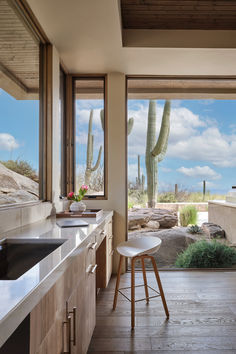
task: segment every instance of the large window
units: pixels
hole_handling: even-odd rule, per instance
[[[9,1],[0,1],[0,59],[0,131],[0,205],[7,205],[25,202],[36,201],[39,199],[39,89],[39,67],[40,45],[35,37],[26,26],[23,20],[15,8],[9,5]]]
[[[211,211],[207,201],[215,200],[212,206],[225,205],[228,193],[235,184],[236,164],[235,154],[236,144],[235,124],[236,104],[236,80],[232,78],[225,78],[193,79],[187,77],[182,79],[170,78],[135,78],[128,80],[127,120],[128,128],[127,146],[128,214],[128,238],[151,236],[162,239],[162,245],[155,256],[158,267],[163,268],[235,268],[236,260],[235,246],[231,239],[228,230],[223,230],[224,224]],[[233,215],[228,214],[227,225],[232,225]]]
[[[88,185],[89,189],[86,197],[95,198],[104,198],[106,194],[106,185],[105,180],[106,176],[105,171],[105,135],[106,130],[105,95],[105,77],[84,77],[74,79],[74,101],[75,133],[75,174],[75,190],[77,191],[83,183],[84,184]]]

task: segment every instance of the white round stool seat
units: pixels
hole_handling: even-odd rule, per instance
[[[142,255],[147,254],[152,254],[158,251],[162,242],[160,238],[151,236],[145,236],[141,237],[140,235],[140,237],[132,239],[129,240],[121,243],[117,246],[117,250],[120,255],[127,257],[133,257]]]

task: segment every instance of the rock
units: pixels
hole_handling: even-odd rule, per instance
[[[146,224],[145,228],[146,227],[153,230],[159,229],[160,225],[158,221],[155,221],[151,220]]]
[[[198,238],[188,233],[186,228],[181,227],[177,227],[172,229],[162,230],[154,232],[141,232],[137,231],[129,234],[129,238],[151,236],[158,237],[162,240],[162,244],[157,253],[153,255],[157,263],[157,266],[162,267],[167,267],[174,266],[178,254],[185,250],[189,245],[197,240]],[[151,263],[150,266],[151,268]]]
[[[36,196],[26,191],[22,190],[18,190],[13,193],[5,194],[0,194],[0,205],[6,204],[19,203],[27,202],[32,201],[36,201],[39,199]]]
[[[176,212],[170,210],[157,208],[143,208],[137,209],[139,208],[133,208],[130,213],[134,213],[135,212],[139,214],[140,215],[148,215],[150,216],[150,220],[159,222],[160,226],[160,228],[171,228],[177,225],[178,223],[178,216]]]
[[[29,178],[12,171],[4,166],[4,165],[0,163],[0,205],[7,204],[18,203],[35,200],[38,200],[39,188],[38,183],[34,181]]]
[[[225,238],[225,232],[219,225],[212,223],[204,222],[201,227],[206,235],[211,238]]]
[[[137,229],[143,227],[147,224],[150,219],[150,216],[132,212],[128,214],[128,229],[130,230]]]

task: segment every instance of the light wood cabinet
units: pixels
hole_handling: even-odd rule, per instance
[[[112,272],[113,247],[112,221],[111,219],[107,224],[105,224],[103,228],[100,232],[98,236],[96,238],[98,245],[96,256],[97,269],[96,284],[97,288],[106,288],[110,280]]]
[[[96,318],[96,272],[99,272],[99,265],[96,269],[96,251],[99,252],[98,243],[98,234],[94,233],[77,250],[74,259],[68,267],[46,295],[42,299],[30,314],[30,354],[70,354],[86,354],[95,326]],[[103,256],[106,260],[105,265],[106,269],[104,286],[108,285],[112,269],[112,225],[105,224],[102,230],[99,230],[99,235],[104,232],[101,236],[100,245],[104,245]]]

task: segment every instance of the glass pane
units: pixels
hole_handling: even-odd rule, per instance
[[[75,130],[76,148],[75,152],[76,160],[76,175],[75,188],[77,192],[82,184],[87,184],[89,188],[86,196],[92,195],[95,196],[104,196],[104,129],[105,125],[104,118],[104,78],[98,78],[94,79],[90,78],[83,78],[81,79],[76,79],[74,87],[75,93]]]
[[[236,143],[235,114],[236,110],[236,100],[230,99],[168,99],[155,99],[154,93],[149,100],[146,90],[143,98],[134,91],[127,103],[128,115],[128,147],[127,151],[128,169],[128,190],[129,226],[128,235],[129,239],[140,236],[144,237],[148,235],[162,239],[162,246],[154,256],[159,268],[236,268],[235,234],[231,231],[235,216],[228,213],[227,208],[235,211],[236,195],[235,179],[236,169],[235,149]],[[152,268],[152,264],[147,262],[147,266]],[[223,210],[227,213],[223,217]]]
[[[0,120],[1,124],[0,129],[0,205],[6,205],[38,200],[39,194],[39,181],[38,177],[39,163],[39,45],[28,30],[21,21],[19,15],[14,12],[13,8],[9,6],[7,1],[1,1],[0,4],[0,47],[5,49],[0,52]],[[1,20],[4,16],[4,21]]]

